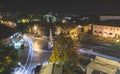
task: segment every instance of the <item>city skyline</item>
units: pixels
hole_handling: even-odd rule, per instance
[[[120,13],[119,2],[115,1],[101,1],[103,0],[99,1],[89,1],[85,0],[83,1],[75,0],[77,1],[73,0],[70,1],[66,0],[67,1],[63,0],[51,0],[53,1],[47,0],[40,0],[42,1],[36,0],[37,1],[31,0],[8,0],[10,1],[5,0],[1,0],[1,5],[0,3],[1,11],[16,11],[31,12],[50,12],[65,13],[70,13],[85,14],[118,14]]]

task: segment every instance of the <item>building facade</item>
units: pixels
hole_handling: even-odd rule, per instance
[[[120,38],[120,27],[115,26],[111,26],[97,25],[93,25],[93,35],[101,36],[104,37],[117,38],[117,39]]]

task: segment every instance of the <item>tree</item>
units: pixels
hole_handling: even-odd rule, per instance
[[[1,48],[5,51],[0,52],[0,73],[7,74],[11,71],[12,67],[13,69],[17,64],[19,60],[18,59],[18,55],[17,50],[16,50],[12,47],[7,48],[5,47]]]
[[[61,34],[54,43],[54,47],[53,48],[51,58],[50,56],[49,61],[53,63],[57,63],[61,65],[64,65],[64,71],[65,69],[68,73],[68,69],[69,71],[73,71],[69,69],[75,68],[73,67],[76,66],[78,64],[79,58],[77,54],[73,48],[74,48],[72,39],[70,37],[66,37],[62,34]]]

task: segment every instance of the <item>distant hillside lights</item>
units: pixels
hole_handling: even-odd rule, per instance
[[[15,22],[7,21],[0,20],[0,23],[12,28],[17,27],[17,26]]]

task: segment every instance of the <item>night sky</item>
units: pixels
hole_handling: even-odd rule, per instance
[[[120,12],[120,3],[116,0],[110,1],[112,0],[94,0],[96,1],[88,0],[0,0],[1,1],[1,5],[0,6],[2,11],[17,11],[32,12],[51,12],[66,13],[71,13],[86,14],[100,14],[98,13],[103,14],[119,14]]]

